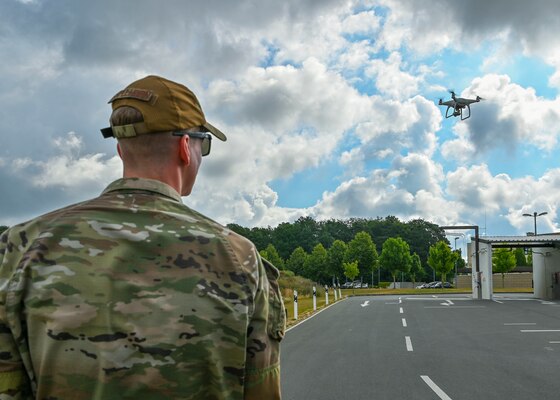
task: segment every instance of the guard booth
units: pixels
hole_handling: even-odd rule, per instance
[[[545,300],[560,300],[560,234],[554,234],[543,234],[535,236],[488,236],[478,239],[478,254],[473,254],[472,261],[473,299],[486,299],[491,300],[493,295],[492,268],[492,254],[493,248],[532,248],[533,260],[533,273],[534,297]],[[475,268],[475,259],[479,260],[479,268]],[[469,254],[473,253],[473,246],[469,246]]]

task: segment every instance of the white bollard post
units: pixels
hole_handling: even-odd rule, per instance
[[[315,312],[317,308],[316,299],[316,288],[317,287],[313,286],[313,309]]]
[[[298,318],[298,299],[297,290],[294,290],[294,319],[297,320]]]
[[[329,286],[325,285],[325,289],[326,305],[328,305],[329,304],[329,300],[328,287]]]

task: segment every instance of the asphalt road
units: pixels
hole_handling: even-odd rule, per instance
[[[283,342],[281,363],[283,400],[360,400],[364,399],[479,400],[560,400],[560,302],[543,302],[524,295],[496,295],[493,301],[474,301],[463,295],[450,295],[434,297],[430,296],[411,296],[353,297],[340,302],[289,330]]]

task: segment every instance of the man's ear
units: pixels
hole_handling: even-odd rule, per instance
[[[181,159],[187,165],[189,165],[191,160],[190,150],[189,145],[189,141],[190,139],[188,135],[184,135],[180,137],[179,151],[179,155]]]
[[[123,159],[122,155],[122,151],[119,143],[117,141],[117,152],[119,156],[121,159],[121,160]]]

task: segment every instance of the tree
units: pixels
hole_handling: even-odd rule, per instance
[[[446,282],[446,276],[454,267],[455,263],[457,259],[457,253],[452,251],[448,245],[448,243],[444,241],[440,241],[433,245],[429,247],[428,265],[437,272],[441,274],[441,278],[442,282]]]
[[[320,283],[324,283],[328,282],[328,274],[326,270],[327,264],[328,255],[326,250],[322,244],[317,244],[313,249],[311,253],[306,259],[304,265],[304,277]]]
[[[344,262],[343,265],[344,271],[344,275],[351,281],[353,281],[356,276],[358,276],[359,273],[358,262],[356,261],[352,262]],[[352,285],[353,291],[354,294],[354,288]]]
[[[409,275],[412,281],[414,287],[416,286],[416,282],[417,278],[421,278],[423,276],[424,272],[423,268],[422,267],[420,258],[418,254],[414,253],[411,257],[411,269],[410,267]]]
[[[293,271],[297,275],[303,275],[305,262],[308,255],[302,247],[297,247],[292,253],[288,259],[286,263],[286,268],[291,271]]]
[[[260,254],[277,268],[280,270],[284,270],[284,260],[281,258],[273,244],[269,244],[266,248],[266,249],[261,251]]]
[[[524,249],[520,248],[516,248],[514,252],[514,253],[516,260],[516,266],[526,266],[527,264],[527,260],[525,256]]]
[[[533,262],[532,249],[530,249],[528,254],[527,257],[527,265],[528,265],[532,267],[533,266]]]
[[[410,269],[412,258],[410,254],[409,245],[404,240],[400,238],[390,238],[385,241],[382,248],[382,252],[379,260],[381,265],[390,272],[393,279],[394,289],[396,286],[396,277],[399,272],[407,273]]]
[[[352,262],[356,261],[358,264],[358,268],[362,277],[369,273],[373,273],[377,266],[378,254],[376,250],[375,245],[370,235],[366,232],[363,231],[356,234],[354,238],[349,242],[345,257],[345,262]]]
[[[492,258],[492,264],[493,272],[497,273],[501,273],[502,277],[502,287],[505,287],[505,274],[515,268],[516,264],[516,258],[514,254],[510,249],[502,248],[498,248],[493,251]]]
[[[335,240],[331,246],[328,251],[328,255],[327,268],[329,275],[337,278],[341,278],[344,274],[344,270],[343,265],[344,259],[348,246],[343,241],[339,240]]]
[[[1,225],[0,228],[0,233],[1,235],[4,231],[8,229],[8,226]]]

